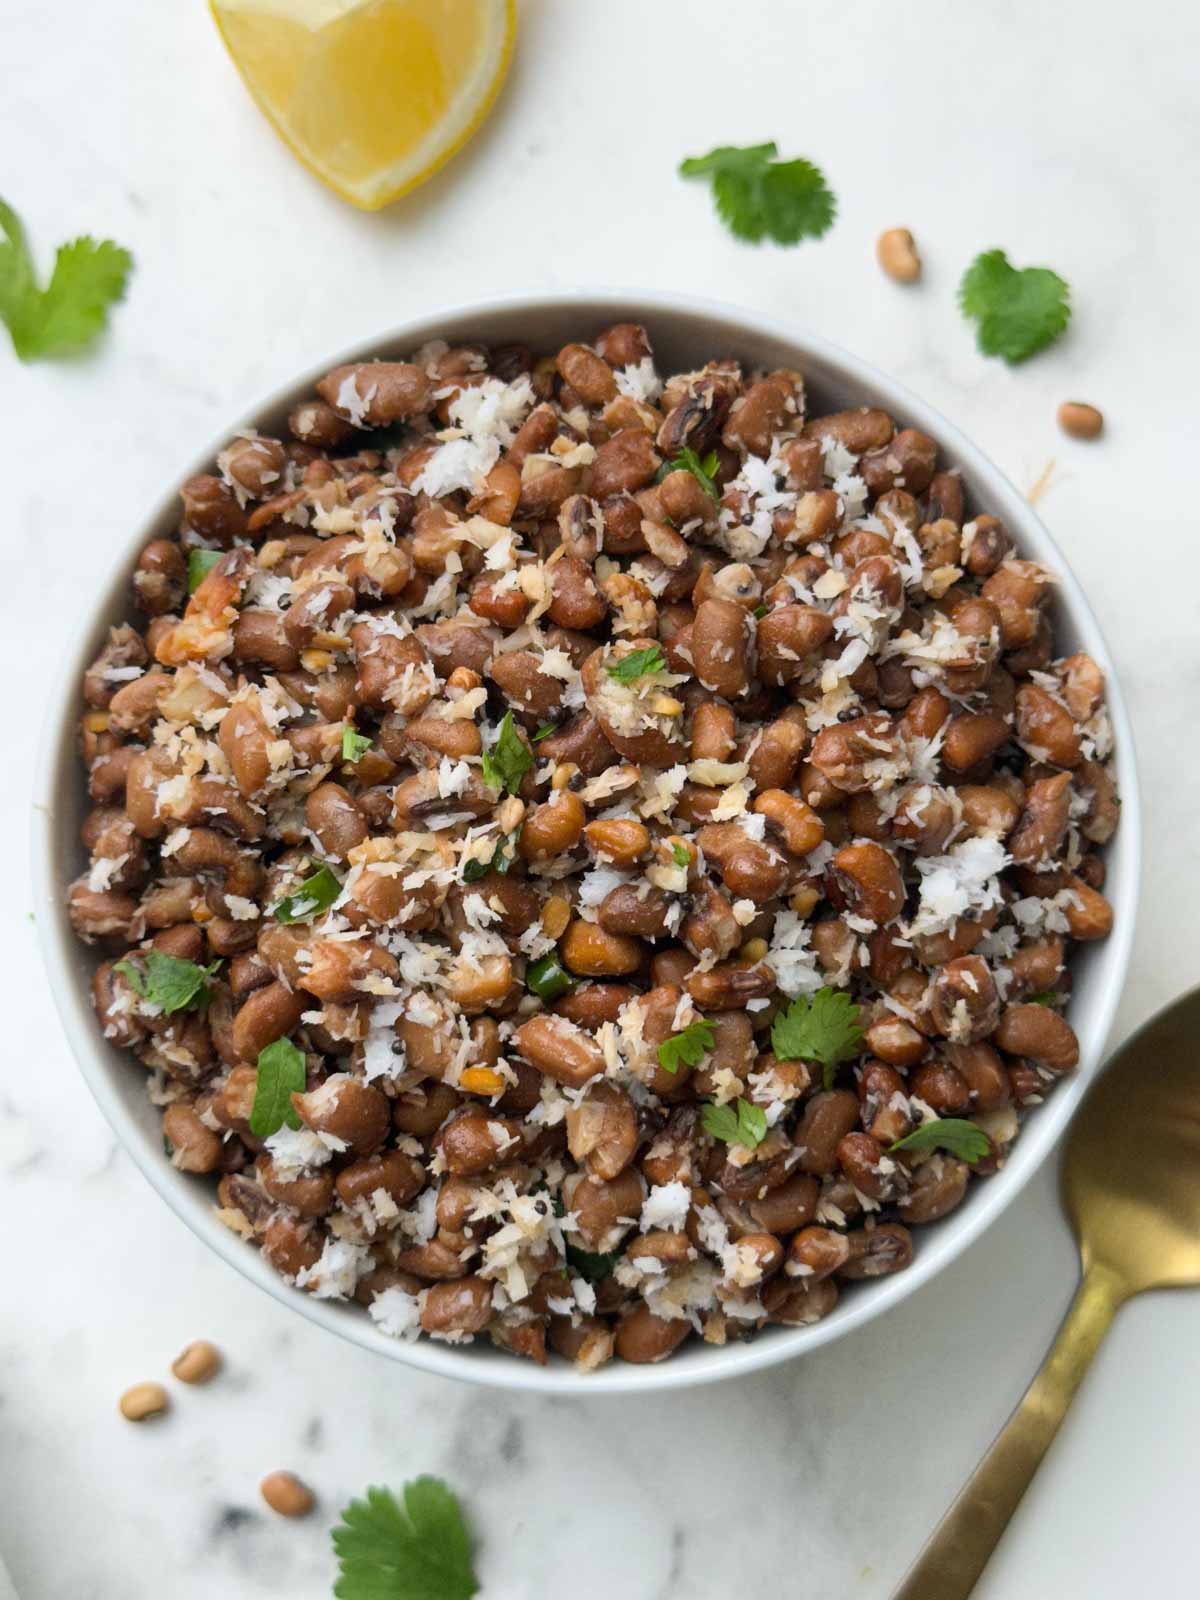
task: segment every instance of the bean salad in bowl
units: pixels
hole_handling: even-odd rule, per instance
[[[1070,1010],[1073,954],[1112,927],[1102,852],[1120,817],[1103,672],[1089,653],[1056,643],[1054,572],[1021,554],[1003,520],[971,500],[934,438],[877,405],[822,412],[793,366],[757,367],[719,347],[687,371],[656,361],[653,322],[579,326],[561,347],[446,341],[329,371],[276,432],[243,431],[181,489],[176,526],[145,543],[132,574],[132,605],[84,674],[79,730],[89,802],[81,833],[90,862],[66,893],[71,927],[101,958],[91,983],[97,1028],[143,1075],[161,1119],[165,1162],[208,1188],[219,1219],[303,1296],[353,1302],[388,1339],[491,1343],[527,1362],[655,1363],[690,1344],[740,1345],[772,1326],[806,1328],[912,1261],[922,1233],[1003,1168],[1029,1114],[1080,1061]]]

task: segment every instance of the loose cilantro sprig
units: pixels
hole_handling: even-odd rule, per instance
[[[290,1098],[291,1093],[302,1093],[306,1086],[306,1063],[304,1054],[287,1039],[280,1039],[265,1047],[257,1056],[257,1078],[254,1101],[249,1121],[250,1130],[256,1137],[265,1139],[277,1132],[283,1125],[298,1130],[301,1124]]]
[[[121,960],[115,964],[114,970],[121,973],[139,995],[167,1015],[186,1010],[198,1010],[206,1006],[211,996],[208,980],[216,973],[221,963],[217,961],[207,966],[171,956],[152,948],[131,959]]]
[[[666,660],[659,646],[655,644],[629,653],[616,662],[607,666],[608,675],[620,683],[629,684],[644,676],[666,670],[667,664]]]
[[[132,263],[131,254],[111,241],[82,236],[58,247],[51,279],[44,289],[38,286],[36,271],[20,218],[0,199],[0,318],[8,329],[16,355],[23,362],[64,355],[87,347],[106,325],[109,307],[123,297]]]
[[[424,1475],[403,1485],[400,1502],[387,1487],[370,1486],[363,1500],[354,1500],[343,1510],[341,1523],[331,1533],[339,1565],[339,1575],[333,1591],[338,1600],[469,1600],[480,1588],[473,1568],[471,1543],[459,1502],[443,1481]]]
[[[802,996],[792,1001],[787,1010],[775,1018],[772,1028],[772,1050],[779,1060],[801,1059],[820,1063],[823,1068],[823,1086],[827,1090],[832,1087],[838,1065],[858,1054],[863,1031],[860,1025],[860,1009],[846,994],[825,986],[809,999]]]
[[[943,1149],[969,1164],[973,1164],[985,1158],[991,1150],[991,1143],[984,1131],[970,1121],[952,1118],[940,1118],[925,1122],[909,1134],[890,1145],[889,1151]]]
[[[729,1144],[740,1144],[754,1149],[765,1139],[768,1129],[765,1110],[741,1098],[732,1104],[719,1106],[713,1102],[706,1103],[702,1110],[701,1119],[704,1130],[712,1136]]]
[[[713,1048],[715,1035],[711,1024],[707,1019],[698,1018],[679,1032],[672,1035],[657,1046],[657,1056],[660,1064],[667,1072],[676,1073],[681,1065],[697,1066],[706,1052]]]
[[[655,481],[661,483],[672,471],[683,470],[689,472],[714,501],[719,501],[720,495],[714,480],[720,464],[717,452],[713,449],[702,459],[689,447],[684,446],[675,457],[663,463],[658,470]]]
[[[1070,321],[1069,285],[1051,269],[1040,267],[1017,269],[1010,264],[1004,251],[996,249],[979,254],[967,269],[959,288],[959,303],[964,316],[977,323],[977,347],[984,354],[999,356],[1011,364],[1019,363],[1046,347],[1062,334]]]
[[[534,764],[534,757],[517,731],[511,711],[507,711],[501,723],[495,742],[482,756],[482,774],[485,783],[491,788],[516,794],[526,774]]]
[[[344,763],[357,764],[374,743],[370,737],[359,733],[351,726],[347,725],[343,730],[341,745],[341,758]]]
[[[680,176],[709,178],[718,215],[737,238],[757,244],[767,237],[782,245],[795,245],[805,238],[822,236],[833,225],[837,203],[820,170],[806,159],[780,161],[775,141],[748,147],[716,147],[705,156],[685,159],[679,167]]]
[[[327,865],[323,864],[308,877],[302,881],[294,892],[280,899],[275,908],[276,921],[286,924],[306,920],[328,909],[337,899],[341,892],[342,885]]]
[[[188,594],[194,593],[221,558],[224,552],[217,550],[211,550],[195,546],[188,552],[187,577]]]

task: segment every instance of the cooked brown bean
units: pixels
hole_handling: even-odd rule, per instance
[[[518,842],[521,855],[529,861],[545,860],[567,854],[579,841],[586,819],[585,809],[579,796],[567,789],[555,790],[548,801],[538,806],[526,817]]]
[[[431,381],[422,367],[410,363],[373,361],[337,367],[316,385],[319,394],[337,413],[360,425],[364,422],[377,427],[404,420],[428,410],[432,404],[433,390]]]
[[[633,1168],[627,1168],[612,1180],[603,1180],[589,1175],[567,1183],[571,1193],[564,1195],[577,1218],[579,1239],[585,1248],[602,1253],[612,1250],[635,1224],[645,1195],[645,1184],[640,1174]]]
[[[806,437],[835,441],[856,455],[884,446],[891,440],[895,429],[892,419],[880,409],[864,407],[819,416],[807,422],[803,431]]]
[[[492,1283],[476,1276],[468,1276],[452,1282],[434,1284],[427,1293],[420,1314],[422,1328],[429,1333],[445,1337],[471,1335],[485,1328],[492,1315]]]
[[[573,1158],[586,1165],[589,1173],[602,1180],[613,1180],[632,1162],[639,1140],[636,1112],[627,1094],[615,1084],[603,1082],[593,1086],[584,1099],[566,1112],[568,1147]]]
[[[633,819],[615,818],[589,822],[583,830],[588,845],[598,861],[611,863],[622,868],[629,868],[646,857],[650,850],[650,835],[643,824]]]
[[[1000,1002],[994,979],[986,962],[978,956],[966,955],[948,961],[937,969],[931,980],[928,1001],[929,1016],[938,1032],[956,1044],[973,1044],[992,1032],[998,1019]]]
[[[1068,1072],[1077,1065],[1079,1057],[1078,1041],[1072,1028],[1059,1013],[1046,1006],[1032,1003],[1019,1003],[1005,1007],[994,1035],[995,1045],[1007,1054],[1027,1058],[1054,1073]]]
[[[847,1261],[838,1269],[838,1277],[853,1281],[889,1275],[910,1265],[913,1253],[912,1240],[907,1228],[897,1224],[885,1223],[871,1228],[858,1229],[847,1235],[849,1254]]]
[[[904,887],[895,858],[882,846],[868,840],[845,846],[834,854],[830,865],[851,910],[878,924],[888,922],[899,913],[904,903]]]
[[[821,650],[833,634],[833,623],[828,614],[814,607],[801,604],[786,604],[772,608],[758,623],[756,633],[760,673],[765,683],[780,686],[802,676],[811,658]]]
[[[371,1154],[384,1143],[391,1120],[390,1105],[381,1091],[344,1073],[335,1073],[313,1090],[291,1096],[292,1103],[302,1122],[314,1132],[330,1134],[344,1141],[354,1156]]]
[[[1080,742],[1071,713],[1047,690],[1036,684],[1025,684],[1018,689],[1016,699],[1017,713],[1016,720],[1017,736],[1024,749],[1035,759],[1057,766],[1071,768],[1078,765],[1082,757]]]
[[[571,972],[587,977],[601,977],[620,976],[637,971],[643,959],[643,948],[640,939],[608,932],[597,924],[577,919],[570,924],[560,943],[562,959]]]
[[[804,1172],[821,1177],[834,1172],[837,1166],[837,1148],[840,1142],[858,1124],[859,1106],[857,1096],[849,1090],[834,1089],[817,1093],[806,1104],[794,1135],[796,1147],[800,1154],[799,1165]]]
[[[653,1313],[646,1304],[640,1304],[632,1311],[623,1316],[617,1325],[615,1341],[616,1354],[623,1360],[635,1364],[646,1364],[661,1361],[673,1353],[692,1332],[691,1322],[683,1318],[664,1319]]]
[[[604,1070],[604,1058],[596,1042],[577,1025],[564,1018],[539,1014],[517,1028],[513,1038],[514,1047],[535,1067],[548,1076],[573,1088],[580,1088]]]

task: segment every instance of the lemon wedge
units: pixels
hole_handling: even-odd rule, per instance
[[[225,43],[250,92],[290,149],[312,172],[352,204],[375,210],[424,182],[466,143],[487,115],[506,73],[515,35],[515,0],[211,0],[213,14]]]

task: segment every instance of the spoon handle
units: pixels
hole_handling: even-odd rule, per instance
[[[1049,1354],[1013,1414],[939,1524],[904,1579],[893,1592],[892,1600],[965,1600],[970,1595],[1046,1453],[1126,1291],[1121,1281],[1106,1267],[1093,1263],[1086,1271]]]

